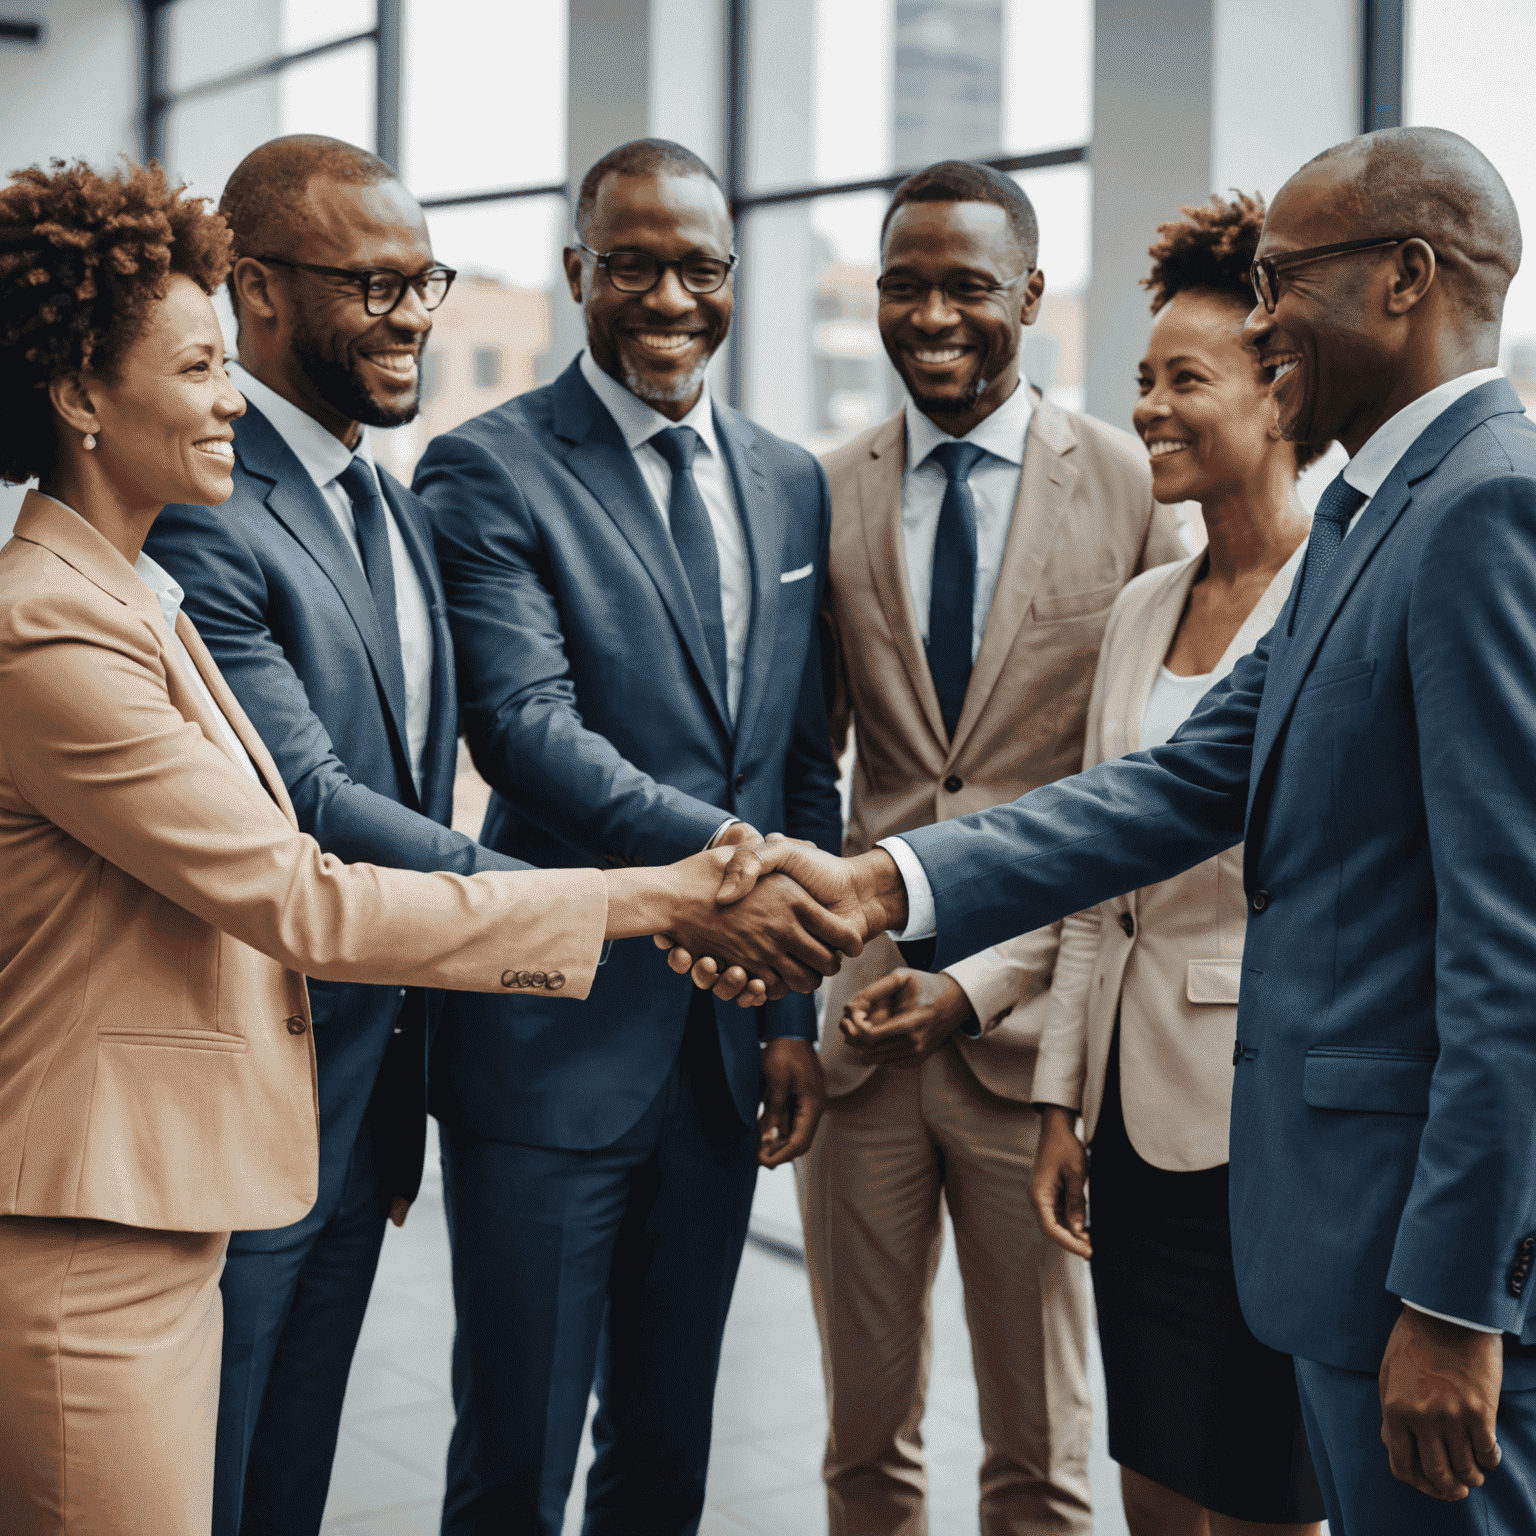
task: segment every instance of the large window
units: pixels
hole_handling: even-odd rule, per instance
[[[1092,0],[1070,0],[1048,7],[1022,0],[779,0],[747,6],[738,77],[740,137],[733,156],[742,261],[733,388],[745,409],[772,430],[824,452],[892,412],[901,392],[879,342],[873,314],[879,228],[893,184],[909,171],[943,158],[985,159],[1016,175],[1038,209],[1047,294],[1038,326],[1026,335],[1025,368],[1032,380],[1065,404],[1082,400],[1082,297],[1087,286],[1092,58]]]

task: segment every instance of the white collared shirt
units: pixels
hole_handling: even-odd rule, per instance
[[[650,492],[664,524],[669,525],[671,467],[649,440],[658,432],[676,426],[691,427],[701,438],[692,472],[714,532],[720,571],[721,605],[726,644],[728,709],[734,723],[741,695],[752,606],[752,581],[745,536],[730,471],[718,444],[708,388],[680,421],[670,421],[604,372],[584,348],[578,362],[583,377],[612,415]]]
[[[362,425],[356,455],[314,419],[235,362],[227,367],[232,384],[265,416],[303,466],[322,495],[365,576],[366,570],[357,537],[353,507],[339,479],[355,455],[362,457],[377,480],[367,427]],[[396,597],[396,620],[405,684],[407,751],[418,795],[422,787],[422,761],[430,721],[433,644],[429,604],[421,581],[386,498],[384,502]]]
[[[906,455],[902,486],[902,529],[909,588],[920,636],[927,644],[933,557],[942,502],[948,483],[944,470],[930,455],[941,444],[959,441],[987,450],[968,476],[976,511],[977,556],[974,592],[972,662],[978,653],[999,575],[1019,491],[1026,438],[1034,407],[1028,381],[1021,375],[1018,386],[1008,398],[961,439],[948,435],[907,398],[904,404]]]

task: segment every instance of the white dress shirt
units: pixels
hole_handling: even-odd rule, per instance
[[[752,579],[745,538],[729,467],[718,445],[709,391],[704,389],[694,407],[677,423],[663,416],[600,369],[585,349],[579,357],[580,372],[614,419],[653,498],[662,521],[669,527],[671,467],[649,440],[659,432],[672,427],[692,427],[701,441],[691,469],[714,533],[720,572],[721,604],[726,644],[728,710],[734,723],[741,695],[752,606]]]
[[[357,537],[352,502],[338,480],[355,455],[362,457],[377,481],[367,428],[363,425],[355,454],[303,410],[275,392],[236,362],[227,367],[233,385],[262,413],[294,453],[322,495],[365,576],[366,570]],[[386,498],[384,503],[396,595],[396,620],[405,684],[407,751],[417,793],[422,789],[422,759],[430,721],[433,644],[429,604],[419,576]]]
[[[1154,681],[1143,709],[1139,732],[1140,750],[1148,750],[1166,744],[1187,719],[1200,700],[1213,684],[1213,674],[1183,675],[1173,673],[1163,664]]]

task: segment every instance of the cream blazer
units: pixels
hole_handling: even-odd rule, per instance
[[[1145,449],[1130,435],[1042,400],[1035,405],[1025,444],[1020,485],[995,594],[953,742],[947,739],[911,599],[902,540],[901,505],[906,436],[901,412],[825,458],[833,514],[826,614],[832,636],[835,685],[831,705],[835,749],[840,757],[852,722],[856,748],[847,854],[863,853],[883,837],[1013,800],[1028,790],[1076,772],[1081,764],[1085,715],[1100,643],[1113,601],[1134,573],[1187,554],[1172,514],[1154,503]],[[958,1040],[959,1049],[979,1080],[995,1094],[1027,1103],[1060,925],[1014,940],[982,1003],[983,1041]],[[835,1023],[847,998],[900,963],[895,944],[881,934],[829,981],[821,1051],[829,1094],[847,1095],[873,1071],[847,1053]]]
[[[1130,1140],[1140,1156],[1163,1170],[1192,1171],[1226,1163],[1238,994],[1247,911],[1240,844],[1170,879],[1110,900],[1065,920],[1032,1089],[1035,1101],[1081,1109],[1087,1140],[1093,1137],[1103,1099],[1109,1051],[1119,1011],[1122,1110]],[[1125,588],[1111,613],[1088,711],[1083,768],[1139,750],[1141,716],[1202,563],[1203,554],[1145,574]],[[1304,543],[1275,577],[1222,656],[1211,681],[1224,678],[1278,618],[1304,554]],[[963,967],[1002,970],[1014,940],[963,963]]]
[[[316,1197],[318,1162],[316,1078],[305,977],[487,991],[533,987],[576,999],[588,995],[607,923],[606,886],[597,871],[427,874],[340,863],[297,829],[291,803],[273,762],[185,615],[176,630],[210,693],[253,762],[264,788],[232,760],[184,662],[172,654],[158,601],[117,550],[84,519],[32,492],[0,557],[0,1214],[97,1218],[149,1228],[212,1232],[288,1225],[305,1215]]]

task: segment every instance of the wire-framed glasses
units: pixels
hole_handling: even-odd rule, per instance
[[[1282,272],[1290,267],[1343,255],[1400,245],[1411,237],[1376,238],[1372,237],[1301,249],[1271,257],[1257,258],[1251,263],[1249,275],[1257,300],[1268,313],[1274,314],[1279,297]]]

